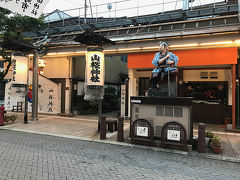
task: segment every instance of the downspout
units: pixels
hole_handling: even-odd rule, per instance
[[[240,122],[240,116],[239,118],[240,114],[240,108],[239,110],[240,107],[239,102],[240,98],[239,93],[239,79],[236,79],[236,111],[237,109],[236,114],[237,128],[240,129],[240,124],[239,120]]]
[[[233,64],[232,67],[232,129],[236,129],[236,64]]]

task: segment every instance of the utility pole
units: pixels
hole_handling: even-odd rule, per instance
[[[87,23],[86,19],[87,21],[86,17],[87,13],[87,0],[85,0],[84,10],[85,8],[84,17],[84,23],[86,24]]]
[[[38,119],[38,64],[39,54],[38,50],[34,50],[33,66],[33,70],[32,87],[32,116],[31,120],[33,121],[37,121]]]
[[[189,0],[183,0],[183,10],[188,10],[189,8]]]

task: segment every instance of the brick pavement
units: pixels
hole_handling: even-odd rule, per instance
[[[75,138],[79,139],[90,140],[90,141],[99,139],[99,135],[97,131],[97,119],[96,115],[92,116],[87,116],[65,117],[61,117],[53,115],[45,115],[43,114],[39,115],[39,121],[33,122],[29,121],[29,124],[23,124],[23,113],[18,113],[18,118],[15,124],[9,126],[5,126],[0,128],[7,129],[15,130],[17,131],[28,132],[58,136]],[[193,152],[191,153],[193,156],[196,155],[206,156],[210,158],[218,159],[222,159],[240,162],[240,134],[233,132],[225,132],[225,128],[220,128],[215,125],[208,124],[207,129],[217,134],[223,140],[222,145],[222,153],[217,155],[212,153],[212,151],[209,147],[206,154],[201,154]],[[124,137],[125,135],[125,140],[123,145],[128,145],[129,125],[129,121],[125,121],[125,130]],[[117,132],[111,133],[107,132],[107,141],[111,141],[111,143],[115,143],[117,138]],[[197,124],[194,124],[194,134],[197,135]],[[107,114],[106,113],[107,117],[113,117],[117,114]],[[8,112],[9,114],[12,112]],[[166,151],[170,150],[163,150]]]
[[[164,152],[158,152],[150,150],[130,147],[72,139],[43,135],[4,130],[0,130],[0,160],[1,164],[0,171],[0,180],[20,180],[37,179],[41,180],[48,179],[52,179],[56,180],[67,179],[215,179],[239,179],[240,173],[240,163],[235,163],[224,161],[212,160],[201,157],[196,157],[177,154],[172,154]]]

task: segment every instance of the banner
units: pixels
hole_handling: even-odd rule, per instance
[[[19,56],[14,56],[14,58],[12,62],[12,70],[13,74],[12,81],[13,84],[27,84],[27,75],[28,59],[27,57]]]
[[[104,54],[103,52],[95,51],[91,51],[86,53],[86,84],[87,86],[91,85],[100,86],[104,86]]]
[[[14,13],[17,13],[22,15],[29,16],[35,18],[39,18],[42,12],[47,4],[49,0],[0,0],[0,7],[7,9],[8,9]]]

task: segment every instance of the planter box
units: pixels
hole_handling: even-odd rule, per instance
[[[213,153],[218,154],[221,152],[221,147],[216,147],[212,146]]]

